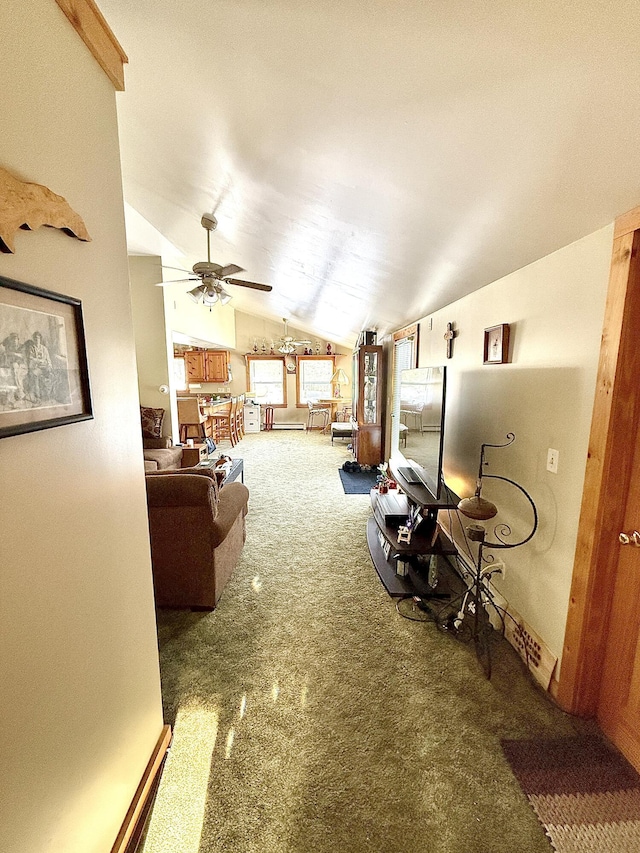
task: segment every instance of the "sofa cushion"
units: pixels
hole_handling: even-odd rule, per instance
[[[174,469],[179,469],[182,457],[182,447],[179,446],[175,447],[152,449],[145,448],[143,451],[144,460],[148,462],[155,462],[159,470]]]
[[[163,408],[158,408],[146,407],[140,406],[142,430],[143,438],[160,438],[162,435],[162,427],[165,411]]]

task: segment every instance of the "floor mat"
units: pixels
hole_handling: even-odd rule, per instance
[[[515,776],[558,853],[637,853],[640,849],[640,777],[627,761],[599,737],[591,736],[550,740],[502,740],[502,748]]]
[[[338,470],[345,494],[368,494],[376,483],[379,471],[375,470],[367,472],[348,472],[340,468]]]

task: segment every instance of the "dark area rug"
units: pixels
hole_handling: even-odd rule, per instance
[[[368,494],[376,483],[379,472],[377,470],[365,472],[348,472],[340,468],[338,470],[345,494]]]
[[[558,853],[637,853],[640,849],[640,777],[627,761],[597,736],[545,740],[502,740],[502,748],[515,776]]]

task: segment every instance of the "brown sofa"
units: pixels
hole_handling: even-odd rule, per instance
[[[220,487],[213,469],[186,468],[181,470],[151,472],[146,475],[147,497],[153,574],[156,604],[160,607],[211,609],[215,607],[238,562],[245,540],[245,522],[249,493],[245,485],[236,481]]]

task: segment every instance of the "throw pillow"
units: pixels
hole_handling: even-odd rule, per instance
[[[144,438],[158,438],[162,437],[162,427],[165,410],[162,408],[141,407],[140,408],[141,414],[142,434]]]

